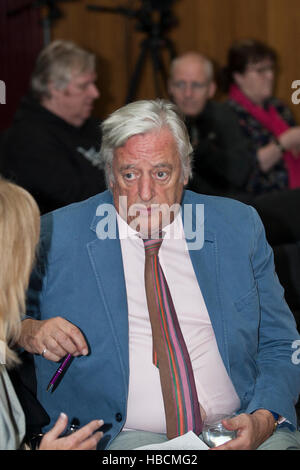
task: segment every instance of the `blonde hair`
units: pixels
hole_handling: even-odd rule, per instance
[[[15,366],[19,361],[16,352],[12,349],[18,340],[21,326],[21,318],[25,311],[25,301],[29,278],[35,258],[35,253],[39,238],[40,228],[40,215],[38,207],[31,195],[21,187],[0,178],[0,339],[6,344],[5,363],[7,367]]]

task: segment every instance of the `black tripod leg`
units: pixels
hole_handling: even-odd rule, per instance
[[[166,38],[165,39],[165,44],[168,50],[169,54],[170,60],[173,60],[176,56],[177,55],[175,47],[172,41]]]
[[[126,104],[130,103],[134,98],[140,81],[143,64],[144,64],[149,47],[148,39],[146,39],[142,42],[141,47],[141,49],[140,54],[135,67],[130,83],[126,99]]]
[[[156,94],[157,97],[161,97],[161,92],[159,80],[159,76],[161,76],[161,81],[167,94],[167,84],[168,74],[164,65],[161,55],[161,50],[162,44],[158,45],[152,44],[151,51],[151,55],[153,64],[154,78]],[[166,46],[169,53],[170,61],[175,57],[176,52],[171,41],[164,39],[163,45]]]
[[[172,42],[170,40],[166,39],[164,39],[164,45],[168,52],[170,63],[176,56],[176,52]],[[168,73],[164,64],[162,60],[160,60],[160,68],[163,79],[165,86],[167,83],[168,77]]]
[[[154,44],[151,48],[151,56],[153,69],[154,81],[156,97],[161,97],[161,92],[160,81],[159,76],[162,71],[163,68],[162,61],[159,54],[160,54],[159,50]]]

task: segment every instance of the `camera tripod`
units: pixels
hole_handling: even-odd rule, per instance
[[[123,14],[129,17],[134,17],[138,19],[137,29],[147,34],[147,37],[140,43],[140,52],[131,77],[128,89],[125,104],[133,101],[139,87],[144,66],[148,56],[152,63],[155,91],[157,97],[163,97],[163,86],[166,92],[167,75],[162,56],[162,50],[166,48],[170,61],[174,58],[176,54],[175,48],[171,40],[165,37],[165,31],[175,24],[175,20],[169,7],[160,8],[152,5],[144,0],[141,9],[137,10],[128,9],[121,7],[113,8],[90,5],[86,6],[89,10],[100,11]],[[154,16],[158,17],[158,20],[153,19]],[[154,11],[158,8],[157,12]]]
[[[37,8],[47,7],[47,13],[42,20],[43,34],[43,41],[45,47],[51,42],[51,29],[52,23],[63,16],[63,15],[57,4],[57,3],[62,2],[69,2],[75,0],[32,0],[25,3],[18,7],[8,10],[7,17],[14,17],[19,15],[26,11]]]

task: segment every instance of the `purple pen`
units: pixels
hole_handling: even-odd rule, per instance
[[[72,357],[72,355],[70,354],[68,354],[63,361],[59,367],[50,381],[48,385],[47,390],[48,391],[52,390],[53,387],[60,375],[63,371]]]

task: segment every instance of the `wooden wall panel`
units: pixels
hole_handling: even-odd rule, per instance
[[[172,41],[178,53],[193,49],[204,52],[221,64],[225,64],[227,49],[233,41],[245,37],[252,37],[265,41],[277,50],[281,63],[281,70],[277,85],[277,95],[289,103],[300,124],[300,105],[291,104],[291,84],[293,80],[300,79],[300,55],[297,50],[300,40],[300,0],[174,0],[172,10],[178,21],[178,25],[166,34]],[[95,114],[103,118],[110,112],[124,104],[132,71],[139,55],[141,42],[145,36],[136,30],[137,20],[120,15],[109,13],[99,13],[88,11],[85,7],[90,4],[112,7],[120,7],[140,9],[143,0],[80,0],[68,3],[60,2],[60,8],[65,12],[65,17],[57,22],[52,29],[52,37],[71,39],[96,52],[100,62],[99,84],[102,94],[96,105]],[[143,69],[140,85],[136,92],[135,99],[156,97],[151,62],[149,58]],[[167,66],[170,61],[164,51],[164,59]]]
[[[57,21],[52,30],[52,39],[64,39],[73,40],[96,54],[99,62],[98,73],[98,85],[102,96],[96,106],[96,113],[102,117],[106,115],[122,103],[124,92],[124,87],[126,87],[126,62],[125,57],[126,51],[124,46],[125,42],[125,22],[123,17],[114,14],[93,12],[86,9],[86,5],[92,4],[96,2],[79,1],[71,4],[61,4],[61,9],[64,13],[64,19]],[[100,4],[108,7],[112,2],[105,1]]]
[[[299,123],[300,123],[300,105],[293,104],[291,100],[291,96],[294,90],[291,89],[291,85],[294,80],[300,80],[300,56],[299,52],[300,36],[300,4],[299,0],[288,0],[285,2],[281,0],[268,0],[269,22],[269,43],[276,49],[279,54],[280,64],[280,71],[277,82],[277,95],[286,101],[291,108]]]

